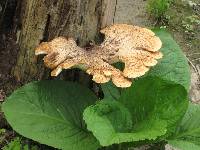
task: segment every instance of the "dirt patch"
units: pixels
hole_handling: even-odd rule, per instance
[[[167,11],[167,15],[169,18],[168,27],[174,36],[175,38],[182,47],[183,50],[192,60],[196,60],[196,63],[200,63],[200,60],[194,58],[199,58],[200,56],[200,43],[199,45],[200,39],[200,0],[199,3],[196,3],[194,1],[190,1],[190,3],[187,1],[176,0],[171,6],[168,12]],[[193,4],[191,7],[191,2],[195,3]]]
[[[9,95],[15,88],[19,86],[19,84],[11,74],[12,68],[15,64],[17,55],[18,47],[15,42],[15,38],[10,34],[4,35],[6,34],[1,34],[0,41],[0,106],[7,96],[5,95]],[[15,134],[10,127],[6,121],[2,112],[0,112],[0,130],[5,130],[0,133],[0,148],[4,146],[11,140],[15,137]]]
[[[11,75],[12,67],[15,65],[16,61],[17,54],[18,48],[17,43],[16,45],[15,40],[14,36],[13,36],[9,34],[7,35],[3,34],[1,35],[0,35],[2,40],[0,42],[0,90],[3,90],[6,94],[10,94],[15,88],[18,84],[15,80],[13,76]]]

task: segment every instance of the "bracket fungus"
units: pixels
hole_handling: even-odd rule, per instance
[[[93,80],[98,83],[105,83],[112,79],[112,82],[118,87],[129,87],[132,83],[131,78],[139,77],[143,75],[153,66],[157,64],[157,59],[162,58],[162,53],[158,50],[161,48],[162,44],[161,40],[157,37],[155,35],[152,31],[148,29],[130,25],[122,24],[117,24],[110,26],[103,29],[100,32],[105,35],[104,41],[99,45],[95,45],[88,50],[85,49],[78,46],[77,45],[74,39],[70,38],[58,37],[49,42],[43,42],[36,48],[35,53],[36,55],[45,54],[44,60],[44,64],[49,68],[54,69],[51,73],[52,76],[56,76],[64,69],[76,68],[80,68],[84,70],[89,74],[93,76]],[[126,65],[123,71],[121,71],[110,64],[118,62],[122,62]]]

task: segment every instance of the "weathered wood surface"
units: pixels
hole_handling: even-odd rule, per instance
[[[78,44],[82,46],[88,42],[94,40],[100,28],[101,9],[102,5],[101,0],[83,0],[85,1],[77,0],[43,0],[23,0],[21,4],[20,16],[21,22],[18,26],[17,34],[19,37],[19,41],[20,51],[19,51],[17,64],[14,69],[14,74],[18,80],[28,80],[34,78],[41,78],[42,71],[41,66],[37,64],[39,59],[35,56],[34,51],[35,47],[42,41],[50,40],[57,36],[63,36],[72,37],[76,39]]]

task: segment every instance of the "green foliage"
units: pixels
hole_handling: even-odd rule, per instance
[[[179,126],[178,126],[176,131],[173,136],[169,138],[169,144],[170,144],[175,147],[179,148],[183,150],[200,150],[200,105],[198,105],[190,103],[188,110],[184,117],[183,117],[182,121]]]
[[[199,16],[195,15],[191,15],[193,16],[189,16],[185,18],[182,22],[182,26],[185,30],[186,33],[190,32],[190,33],[194,34],[193,31],[194,33],[196,28],[197,29],[199,25],[200,27],[200,21]]]
[[[18,138],[16,138],[9,143],[5,146],[1,149],[3,150],[28,150],[28,145],[24,145],[24,147],[21,143],[21,139],[17,137]]]
[[[5,137],[4,136],[6,132],[6,130],[4,129],[0,129],[0,144],[3,143]]]
[[[35,82],[28,84],[21,88],[15,91],[6,101],[3,106],[3,110],[8,121],[13,128],[15,130],[22,135],[44,144],[46,144],[58,148],[62,149],[81,150],[90,150],[97,149],[98,145],[98,141],[92,136],[92,134],[86,131],[85,125],[82,119],[82,113],[85,108],[95,102],[97,98],[91,91],[77,84],[69,82],[59,81],[42,81],[38,82]]]
[[[104,100],[97,104],[93,106],[89,106],[84,112],[84,119],[87,124],[88,130],[92,131],[95,136],[100,142],[101,145],[105,146],[127,142],[131,142],[143,140],[154,140],[158,137],[165,134],[167,131],[170,132],[174,131],[177,123],[182,117],[182,114],[184,114],[187,107],[187,93],[185,89],[180,85],[175,84],[172,82],[168,82],[155,77],[147,77],[141,79],[137,81],[129,88],[123,91],[121,96],[117,102],[113,100],[113,101]]]
[[[166,17],[165,14],[168,9],[170,5],[170,3],[174,0],[148,0],[147,9],[148,12],[156,19],[161,19]]]
[[[23,140],[21,138],[17,137],[15,138],[11,141],[5,146],[1,149],[4,150],[38,150],[38,147],[35,145],[28,146],[28,144],[23,143]]]
[[[15,139],[9,143],[9,144],[2,148],[4,150],[21,150],[21,140],[18,138]],[[28,150],[27,146],[24,150]]]
[[[4,129],[0,129],[0,134],[4,134],[6,130]]]
[[[103,89],[104,97],[105,98],[109,98],[117,100],[120,96],[121,92],[119,88],[117,88],[112,82],[108,82],[106,83],[101,85],[102,91]]]
[[[133,124],[137,124],[137,123],[146,119],[146,118],[153,119],[158,118],[167,122],[167,130],[168,132],[172,132],[175,130],[176,124],[181,119],[187,108],[188,103],[187,98],[187,93],[184,87],[180,85],[173,82],[162,80],[158,78],[154,77],[145,77],[147,78],[142,78],[139,80],[135,82],[135,84],[123,92],[121,97],[120,97],[119,101],[127,107],[131,112],[132,116]]]
[[[104,95],[104,99],[100,101],[90,90],[75,83],[62,81],[43,81],[33,82],[26,85],[15,91],[11,96],[7,98],[3,105],[3,110],[7,120],[16,132],[26,137],[47,145],[64,150],[96,150],[102,146],[109,146],[115,144],[122,144],[126,147],[133,145],[168,141],[172,146],[188,150],[189,146],[195,150],[199,148],[200,142],[199,117],[200,107],[190,104],[187,114],[186,112],[188,105],[187,94],[189,89],[190,81],[190,73],[186,58],[179,47],[170,35],[165,30],[154,30],[162,41],[163,45],[161,50],[164,55],[163,59],[143,77],[135,80],[130,88],[120,89],[114,86],[111,82],[101,85]],[[117,64],[118,68],[123,68],[123,64]]]
[[[184,86],[187,90],[189,90],[190,82],[190,71],[189,66],[187,60],[185,56],[178,45],[174,40],[170,34],[163,29],[157,29],[153,30],[157,36],[161,39],[163,46],[162,44],[161,52],[162,52],[164,56],[163,57],[158,64],[149,71],[147,75],[153,76],[157,76],[161,78],[166,80],[173,81]]]

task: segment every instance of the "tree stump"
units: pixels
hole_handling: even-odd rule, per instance
[[[58,36],[72,37],[72,38],[76,39],[78,46],[85,46],[89,42],[95,40],[98,36],[99,31],[101,27],[102,22],[101,21],[103,17],[102,13],[106,6],[102,0],[39,0],[24,0],[20,2],[20,7],[19,22],[17,26],[17,32],[18,38],[17,42],[19,43],[20,49],[18,56],[17,63],[13,70],[14,76],[20,81],[28,81],[34,79],[40,79],[44,73],[43,65],[38,65],[38,61],[39,59],[35,56],[34,51],[35,47],[41,42],[50,40]]]

